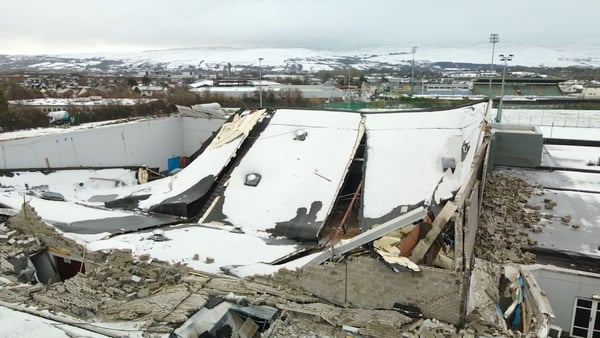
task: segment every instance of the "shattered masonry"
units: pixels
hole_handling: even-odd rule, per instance
[[[475,251],[477,257],[498,264],[509,262],[524,264],[535,264],[535,255],[523,250],[535,245],[535,241],[528,237],[529,231],[539,231],[540,213],[539,208],[527,203],[532,194],[540,194],[539,190],[531,186],[522,178],[496,174],[488,174],[486,182],[482,207],[480,211],[480,220]]]
[[[144,331],[151,334],[168,333],[205,305],[210,297],[234,294],[246,297],[250,303],[270,305],[282,311],[281,316],[273,322],[270,330],[273,336],[288,337],[300,336],[301,332],[318,334],[329,333],[333,336],[342,335],[344,325],[360,328],[365,337],[400,336],[403,332],[414,331],[416,338],[420,325],[415,326],[414,320],[395,311],[388,310],[349,308],[340,307],[273,279],[261,277],[243,279],[203,274],[180,265],[172,265],[143,257],[133,258],[128,251],[114,251],[109,254],[87,256],[85,261],[93,259],[96,267],[67,280],[49,285],[35,284],[23,288],[11,271],[3,270],[2,285],[0,289],[0,302],[20,303],[55,312],[61,312],[89,321],[114,321],[123,320],[143,322]],[[8,241],[1,243],[2,257],[25,255],[43,248],[44,244],[59,244],[52,239],[62,237],[40,221],[32,208],[26,206],[21,213],[10,220],[11,231]],[[430,322],[432,326],[421,330],[436,332],[441,331],[454,333],[456,329],[438,322]],[[37,230],[42,241],[31,235],[26,235],[21,229],[26,231]],[[76,243],[60,243],[77,248]]]

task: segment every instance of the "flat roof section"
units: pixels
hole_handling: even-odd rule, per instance
[[[600,258],[600,216],[597,212],[600,208],[600,173],[579,172],[558,170],[552,171],[547,170],[500,167],[493,171],[497,173],[524,178],[530,185],[539,187],[539,193],[531,196],[528,203],[535,208],[539,208],[541,219],[541,232],[530,232],[529,237],[537,241],[536,248],[570,252]]]
[[[578,169],[589,171],[596,171],[600,172],[600,148],[598,147],[579,146],[546,144],[544,147],[544,154],[542,158],[542,166]],[[590,161],[594,163],[594,165],[589,165]]]

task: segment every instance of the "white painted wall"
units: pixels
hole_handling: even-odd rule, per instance
[[[573,312],[576,297],[586,298],[591,299],[593,294],[600,294],[600,275],[558,268],[543,268],[531,271],[539,285],[544,291],[556,316],[555,320],[551,320],[551,324],[560,326],[566,334],[570,331]]]
[[[211,137],[214,132],[216,132],[225,121],[225,120],[217,118],[210,118],[210,119],[190,117],[180,117],[182,126],[183,146],[183,153],[186,157],[197,151],[206,140]]]
[[[46,158],[51,167],[73,167],[132,166],[146,164],[152,167],[158,167],[161,171],[167,169],[167,159],[176,156],[188,156],[198,149],[203,142],[222,124],[223,120],[209,120],[202,118],[172,117],[149,119],[122,124],[103,126],[87,129],[79,129],[71,132],[0,141],[0,147],[1,153],[0,164],[3,169],[28,168],[46,168]]]

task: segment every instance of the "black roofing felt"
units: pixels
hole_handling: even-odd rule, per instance
[[[104,233],[117,234],[131,232],[168,224],[180,221],[180,218],[175,216],[159,214],[143,215],[134,215],[121,217],[97,219],[91,220],[79,221],[67,224],[63,223],[56,223],[52,225],[64,232],[82,234],[97,234]]]

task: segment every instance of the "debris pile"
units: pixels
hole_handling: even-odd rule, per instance
[[[399,336],[418,337],[424,332],[456,337],[457,328],[444,323],[411,318],[397,311],[348,308],[337,306],[299,290],[275,281],[269,277],[251,277],[243,279],[201,273],[179,264],[172,265],[146,256],[134,257],[129,250],[115,250],[108,252],[85,253],[82,246],[63,236],[42,222],[31,207],[25,206],[21,213],[8,220],[9,226],[0,226],[0,233],[5,236],[0,239],[0,303],[22,305],[40,311],[63,314],[90,323],[127,321],[136,323],[147,335],[171,333],[207,306],[213,297],[222,297],[228,300],[241,299],[248,305],[270,306],[278,311],[263,335],[272,337],[329,336],[351,336],[355,334],[365,337]],[[85,268],[74,276],[54,283],[41,283],[35,279],[19,282],[17,275],[25,267],[33,267],[28,257],[37,252],[47,250],[50,245],[65,252],[75,254],[84,260]],[[250,324],[245,322],[238,324],[253,327],[257,326],[265,327],[264,323]],[[15,256],[21,258],[21,264],[16,264]]]
[[[536,242],[528,237],[528,232],[538,232],[543,230],[539,224],[541,218],[540,207],[530,205],[528,201],[532,194],[543,194],[540,190],[532,186],[521,178],[498,174],[487,174],[486,186],[480,212],[479,225],[477,236],[477,244],[475,248],[476,257],[498,264],[509,262],[524,264],[535,264],[535,255],[524,251],[524,249],[536,245]]]

